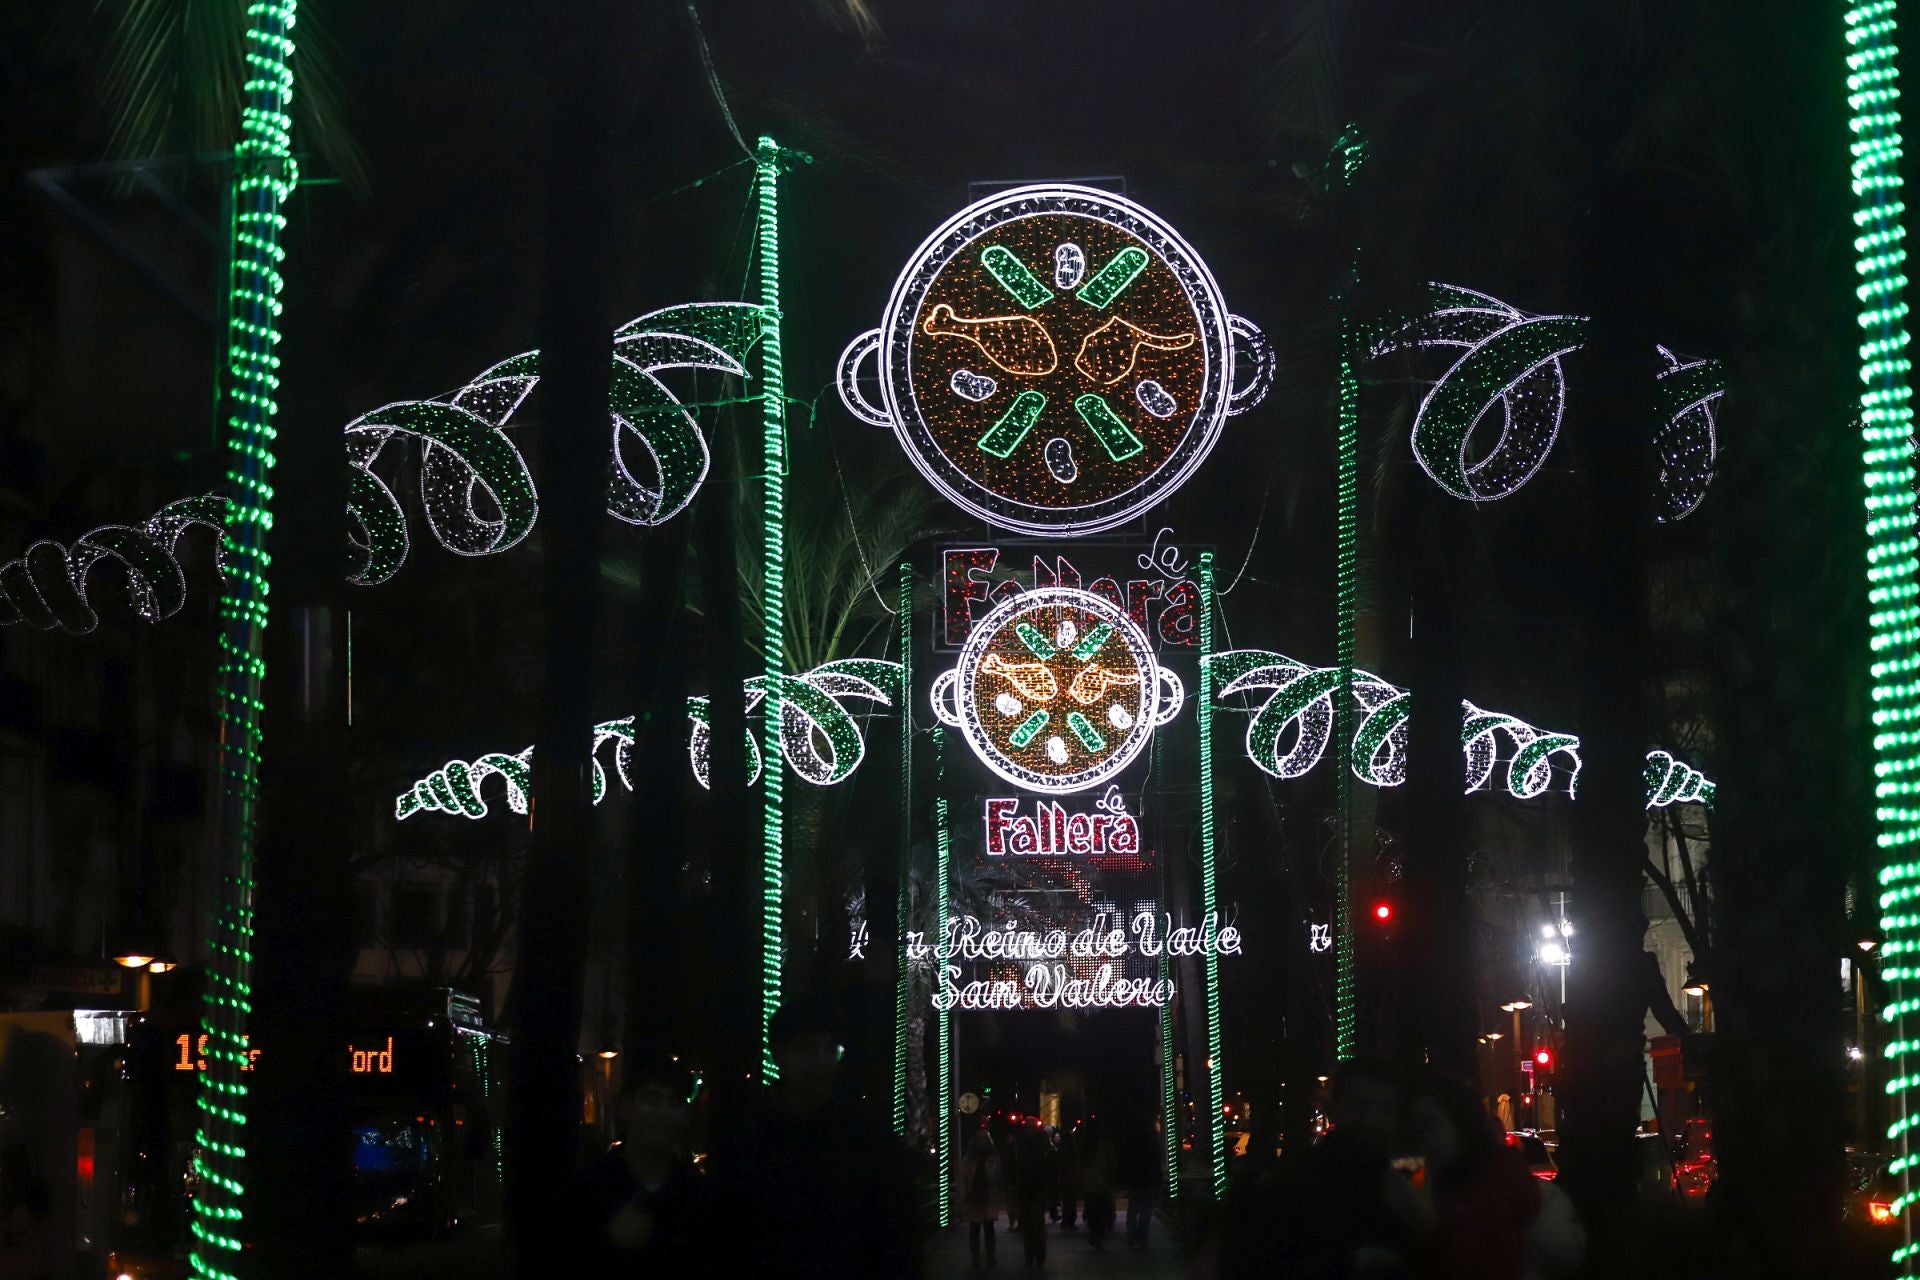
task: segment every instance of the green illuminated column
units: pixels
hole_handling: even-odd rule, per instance
[[[1179,1190],[1179,1151],[1178,1094],[1176,1070],[1174,1008],[1171,999],[1158,1009],[1162,1074],[1163,1133],[1167,1197],[1171,1200],[1177,1197]],[[1163,764],[1163,735],[1155,735],[1151,745],[1152,758],[1150,766],[1153,777],[1160,777]],[[1173,959],[1162,950],[1158,975],[1163,982],[1175,977]],[[1171,901],[1171,868],[1162,863],[1161,890],[1163,903]]]
[[[1162,1063],[1163,1118],[1166,1191],[1169,1200],[1177,1198],[1179,1191],[1179,1154],[1178,1095],[1175,1061],[1173,1006],[1170,1001],[1160,1007],[1160,1043]],[[1160,960],[1160,978],[1164,981],[1174,977],[1170,959],[1163,953]]]
[[[1213,683],[1207,659],[1212,655],[1215,606],[1213,556],[1210,550],[1200,555],[1200,689],[1198,702],[1202,899],[1203,928],[1216,929],[1218,909],[1213,775],[1212,724]],[[1227,1189],[1227,1180],[1222,1113],[1224,1102],[1217,950],[1209,947],[1204,958],[1204,1010],[1208,1058],[1204,1066],[1209,1099],[1206,1139],[1209,1145],[1214,1199],[1223,1199]]]
[[[1913,984],[1920,974],[1913,960],[1920,947],[1920,863],[1912,859],[1920,833],[1920,618],[1920,546],[1915,523],[1911,395],[1904,266],[1897,73],[1896,0],[1856,0],[1847,8],[1848,78],[1859,300],[1861,403],[1867,518],[1871,661],[1878,837],[1885,861],[1880,873],[1884,975],[1893,986],[1885,1012],[1894,1034],[1884,1053],[1894,1065],[1887,1088],[1893,1118],[1887,1135],[1899,1148],[1890,1168],[1902,1185],[1894,1207],[1902,1216],[1904,1242],[1893,1254],[1904,1275],[1912,1276],[1916,1246],[1912,1240],[1914,1089],[1920,1082],[1912,1064],[1920,1048],[1920,999]]]
[[[1334,740],[1337,746],[1335,776],[1338,837],[1334,874],[1335,1012],[1334,1022],[1336,1058],[1344,1062],[1355,1055],[1357,1029],[1355,944],[1351,908],[1354,776],[1345,752],[1355,735],[1353,682],[1356,657],[1356,601],[1358,530],[1358,382],[1354,367],[1356,336],[1351,314],[1352,297],[1342,297],[1337,442],[1336,656],[1340,681],[1335,701]],[[1343,182],[1349,185],[1365,153],[1354,126],[1349,126],[1336,142]],[[1349,291],[1357,281],[1357,260],[1346,285]]]
[[[898,605],[900,628],[900,752],[899,801],[901,807],[900,846],[895,858],[900,871],[897,910],[899,924],[895,934],[897,948],[892,1107],[893,1125],[896,1135],[905,1136],[907,1127],[908,1027],[911,982],[905,943],[910,904],[910,879],[907,853],[911,846],[912,716],[913,583],[910,563],[902,562],[899,567]]]
[[[763,1081],[771,1083],[779,1078],[768,1040],[769,1025],[781,998],[783,926],[783,770],[781,681],[784,676],[784,539],[785,403],[782,365],[777,190],[783,152],[770,137],[761,136],[757,146],[758,242],[763,320],[762,352],[763,466],[763,653],[767,689],[764,696],[763,759],[769,762],[762,775],[764,794],[763,828],[762,1005],[761,1046]]]
[[[943,1228],[951,1223],[951,1184],[954,1124],[951,1091],[951,1012],[944,1008],[937,1011],[937,1074],[936,1105],[938,1225]],[[933,989],[938,992],[948,923],[950,845],[944,775],[944,730],[936,725],[933,729],[935,768],[935,926],[932,937],[934,974]]]
[[[254,843],[258,813],[271,510],[277,355],[283,205],[298,179],[290,145],[294,0],[258,0],[248,4],[241,131],[234,155],[227,378],[228,499],[218,667],[221,793],[215,829],[221,880],[216,892],[203,1011],[206,1069],[198,1078],[190,1262],[195,1275],[213,1280],[231,1280],[241,1263],[248,1088],[246,1075],[248,1020],[251,1009]]]

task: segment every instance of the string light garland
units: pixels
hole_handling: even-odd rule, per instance
[[[943,723],[959,729],[984,765],[1015,786],[1051,793],[1079,791],[1101,784],[1126,767],[1148,743],[1155,728],[1179,713],[1185,690],[1174,672],[1157,664],[1148,638],[1127,611],[1102,595],[1067,587],[1039,587],[1010,596],[975,624],[955,666],[935,679],[930,693],[935,714]]]
[[[1233,650],[1203,658],[1203,672],[1214,684],[1216,700],[1224,702],[1263,690],[1269,696],[1253,710],[1245,737],[1247,756],[1264,771],[1281,779],[1299,778],[1321,762],[1334,735],[1334,704],[1339,685],[1338,668],[1314,668],[1281,654],[1262,650]],[[1551,790],[1556,777],[1565,777],[1564,791],[1574,794],[1581,763],[1577,736],[1539,728],[1506,713],[1488,711],[1463,700],[1462,738],[1464,791],[1491,789],[1496,763],[1507,762],[1497,782],[1514,799],[1533,799]],[[1368,672],[1355,671],[1354,696],[1362,715],[1346,754],[1353,777],[1376,787],[1398,786],[1405,781],[1409,692]],[[1647,805],[1651,808],[1680,803],[1713,804],[1715,785],[1698,770],[1657,749],[1646,756]]]
[[[1463,352],[1430,389],[1417,412],[1412,433],[1413,454],[1427,473],[1450,496],[1477,502],[1500,500],[1517,492],[1543,466],[1557,438],[1565,408],[1566,388],[1562,359],[1583,347],[1587,317],[1528,314],[1484,293],[1457,285],[1429,284],[1430,310],[1378,338],[1370,350],[1374,358],[1405,348],[1459,348]],[[1664,523],[1682,519],[1697,507],[1711,481],[1717,449],[1717,413],[1725,387],[1723,366],[1717,361],[1682,359],[1661,345],[1656,387],[1657,416],[1654,443],[1662,465],[1656,487],[1656,518]],[[1474,448],[1486,435],[1494,437],[1491,447]]]
[[[937,1064],[936,1069],[936,1123],[938,1127],[936,1157],[938,1225],[943,1229],[951,1224],[952,1170],[955,1125],[951,1095],[952,1085],[951,1020],[950,1009],[936,1007]],[[951,850],[945,778],[945,731],[937,724],[932,730],[935,776],[934,828],[935,832],[935,938],[947,938],[949,927]]]
[[[901,822],[896,868],[900,873],[896,909],[898,928],[903,931],[909,918],[911,899],[910,877],[906,874],[907,852],[912,846],[913,729],[910,706],[904,699],[904,692],[912,688],[913,620],[913,581],[911,564],[903,560],[899,565],[898,608],[900,655],[899,687],[903,692],[898,793]],[[896,976],[892,1106],[893,1128],[897,1137],[906,1137],[908,1121],[910,971],[903,958],[896,956]]]
[[[110,566],[118,571],[135,610],[146,622],[157,622],[179,611],[186,599],[186,578],[178,557],[178,542],[189,527],[203,527],[222,535],[225,527],[226,498],[218,491],[171,502],[138,526],[105,525],[81,535],[68,546],[49,540],[32,543],[19,559],[0,565],[0,626],[23,622],[33,627],[82,634],[95,630],[100,619],[89,597],[89,584],[95,570]],[[224,569],[226,549],[223,536],[216,541],[216,562]]]
[[[212,915],[201,1025],[207,1069],[198,1075],[191,1183],[189,1266],[201,1280],[235,1280],[245,1246],[242,1224],[249,1096],[247,1039],[252,997],[253,859],[258,813],[269,583],[273,453],[278,386],[283,207],[299,180],[290,140],[296,0],[255,0],[247,5],[240,131],[233,157],[227,376],[227,496],[222,524],[218,690],[220,795],[215,828],[221,875]],[[171,558],[171,538],[164,557],[147,559],[142,568],[162,571]]]
[[[404,565],[410,546],[404,508],[373,466],[393,439],[416,440],[420,447],[420,493],[430,532],[445,549],[464,556],[496,555],[518,544],[533,529],[539,509],[533,476],[508,430],[539,378],[537,350],[499,362],[450,395],[436,400],[398,402],[364,414],[344,428],[350,472],[350,580],[365,586],[387,581]],[[658,525],[683,510],[707,475],[710,454],[696,421],[658,376],[672,369],[693,369],[746,377],[744,357],[767,328],[764,309],[757,304],[718,302],[672,306],[638,317],[616,330],[610,389],[610,472],[607,513],[630,524]]]
[[[765,667],[761,692],[768,709],[764,718],[765,752],[770,755],[788,749],[793,717],[784,667],[785,481],[787,466],[780,293],[777,182],[789,156],[771,137],[762,135],[756,146],[757,235],[763,328],[762,355],[762,650]],[[783,774],[778,768],[766,771],[763,791],[761,1045],[762,1081],[772,1085],[780,1076],[771,1045],[771,1023],[780,1002],[783,964]]]
[[[528,352],[492,366],[459,390],[439,400],[398,402],[364,414],[343,428],[349,472],[349,580],[361,585],[383,584],[403,567],[411,546],[404,506],[374,467],[392,440],[408,439],[419,444],[421,504],[434,539],[456,555],[479,556],[507,551],[526,537],[537,520],[538,498],[531,472],[507,429],[538,379],[538,352]],[[743,360],[767,326],[759,304],[719,302],[678,305],[639,316],[616,331],[610,396],[611,454],[608,513],[626,523],[656,526],[683,510],[708,474],[709,450],[692,414],[666,387],[658,375],[680,368],[747,376]],[[0,626],[20,623],[84,634],[99,625],[88,588],[93,572],[111,564],[123,573],[135,611],[149,623],[173,615],[185,601],[185,577],[175,551],[182,532],[195,524],[224,532],[228,496],[218,491],[173,502],[138,526],[103,525],[64,546],[51,541],[34,542],[18,559],[0,565]],[[224,575],[251,561],[222,539],[217,561]],[[258,483],[234,485],[234,493],[260,492]]]
[[[1342,297],[1336,445],[1336,630],[1337,696],[1333,702],[1333,731],[1342,742],[1353,737],[1359,531],[1359,384],[1355,364],[1359,338],[1348,298]],[[1335,1054],[1338,1061],[1350,1060],[1357,1050],[1357,961],[1351,915],[1351,881],[1354,792],[1350,772],[1336,771],[1336,815],[1338,830],[1334,882],[1334,930],[1339,939],[1335,957]],[[1366,145],[1356,125],[1348,124],[1333,144],[1343,186],[1350,187],[1366,153]],[[1356,251],[1344,292],[1350,294],[1358,284],[1359,263]]]
[[[1882,971],[1893,992],[1881,1015],[1893,1030],[1885,1051],[1891,1077],[1885,1087],[1892,1117],[1886,1137],[1898,1147],[1888,1171],[1900,1181],[1892,1209],[1901,1220],[1904,1242],[1892,1254],[1903,1275],[1911,1276],[1918,1246],[1912,1238],[1914,1130],[1920,1119],[1912,1101],[1919,1080],[1909,1062],[1920,1049],[1920,1005],[1911,985],[1920,974],[1913,957],[1920,952],[1920,915],[1911,906],[1920,896],[1920,865],[1910,850],[1920,835],[1920,728],[1920,530],[1916,528],[1909,343],[1907,317],[1898,72],[1896,0],[1852,0],[1846,13],[1856,265],[1859,301],[1862,459],[1866,493],[1872,694],[1882,923]]]
[[[961,209],[922,243],[896,281],[882,325],[849,344],[838,365],[839,394],[851,414],[871,424],[894,429],[913,464],[949,501],[997,526],[1045,536],[1087,535],[1123,523],[1173,493],[1205,459],[1229,415],[1249,410],[1264,396],[1274,374],[1271,348],[1256,326],[1228,313],[1218,286],[1195,251],[1156,215],[1125,198],[1089,187],[1062,184],[1019,187]],[[875,404],[861,388],[862,368],[877,356],[882,403]]]
[[[1664,367],[1657,376],[1655,393],[1658,429],[1655,443],[1661,466],[1656,485],[1656,519],[1662,523],[1678,522],[1696,510],[1712,480],[1717,453],[1717,417],[1725,389],[1724,367],[1717,360],[1681,358],[1662,345],[1656,349]]]
[[[852,775],[864,758],[865,744],[860,722],[841,702],[850,698],[881,707],[892,706],[904,682],[900,663],[859,658],[831,661],[802,676],[781,676],[780,729],[776,742],[782,759],[797,776],[816,786],[832,786]],[[395,816],[398,821],[424,811],[480,819],[490,812],[479,788],[488,777],[500,777],[509,809],[522,816],[529,811],[532,746],[515,753],[489,753],[471,761],[454,759],[425,776],[395,799]],[[633,789],[629,768],[635,721],[629,716],[595,725],[592,750],[593,800],[598,805],[608,788],[600,750],[612,742],[615,773],[628,792]],[[709,704],[706,697],[688,698],[690,764],[702,788],[708,787]],[[743,683],[748,717],[767,717],[767,678],[755,675]],[[763,758],[759,739],[750,731],[745,740],[750,786],[761,780]]]
[[[1204,919],[1218,920],[1212,730],[1212,650],[1216,606],[1212,551],[1204,551],[1199,560],[1201,607],[1200,626],[1199,775],[1201,858],[1201,912]],[[1205,1066],[1210,1101],[1207,1135],[1214,1201],[1224,1201],[1228,1185],[1223,1126],[1223,1059],[1217,954],[1209,951],[1204,960],[1207,1059]]]

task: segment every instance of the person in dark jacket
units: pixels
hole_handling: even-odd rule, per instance
[[[1126,1241],[1129,1250],[1144,1250],[1147,1246],[1152,1215],[1164,1178],[1165,1152],[1156,1126],[1150,1120],[1137,1123],[1128,1130],[1121,1148],[1121,1182],[1127,1198]]]
[[[1331,1128],[1293,1169],[1261,1164],[1231,1190],[1225,1208],[1218,1274],[1221,1280],[1253,1280],[1282,1275],[1291,1280],[1399,1280],[1407,1275],[1431,1226],[1432,1212],[1408,1175],[1394,1164],[1405,1096],[1401,1075],[1388,1063],[1356,1058],[1339,1066],[1327,1106]]]
[[[1057,1194],[1058,1184],[1057,1160],[1050,1135],[1038,1126],[1022,1130],[1016,1141],[1015,1205],[1018,1211],[1025,1263],[1030,1268],[1044,1267],[1046,1258],[1047,1209]]]
[[[915,1280],[923,1274],[913,1171],[908,1156],[884,1119],[862,1106],[841,1069],[844,1051],[831,1006],[823,1001],[789,1001],[772,1018],[769,1037],[779,1081],[753,1097],[743,1122],[715,1155],[718,1211],[733,1272],[798,1280],[869,1276]],[[712,1252],[702,1270],[712,1269]]]
[[[695,1267],[705,1255],[711,1226],[708,1189],[692,1165],[687,1142],[690,1124],[689,1096],[676,1073],[657,1072],[640,1076],[623,1091],[619,1112],[621,1140],[585,1171],[576,1203],[590,1225],[588,1251],[596,1262],[596,1274],[677,1274]]]

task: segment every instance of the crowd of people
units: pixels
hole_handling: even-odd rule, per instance
[[[1329,1129],[1301,1162],[1267,1164],[1240,1177],[1227,1201],[1219,1239],[1218,1280],[1242,1280],[1283,1275],[1293,1280],[1547,1280],[1574,1273],[1585,1258],[1586,1237],[1568,1199],[1554,1184],[1534,1177],[1477,1096],[1463,1084],[1437,1080],[1410,1092],[1390,1065],[1362,1060],[1346,1063],[1334,1079],[1328,1106]]]
[[[1164,1184],[1161,1138],[1151,1119],[1118,1128],[1096,1115],[1083,1123],[1063,1128],[1034,1121],[1013,1126],[997,1138],[990,1123],[981,1120],[965,1141],[955,1180],[959,1217],[967,1223],[970,1260],[975,1267],[998,1265],[994,1230],[1004,1213],[1010,1232],[1020,1235],[1025,1267],[1045,1267],[1049,1226],[1071,1232],[1084,1222],[1086,1244],[1096,1252],[1104,1251],[1117,1220],[1118,1204],[1126,1203],[1125,1244],[1130,1251],[1147,1249],[1153,1211]]]
[[[714,1144],[711,1173],[696,1172],[690,1154],[691,1100],[682,1086],[658,1073],[637,1079],[622,1099],[622,1141],[586,1171],[576,1202],[601,1274],[692,1274],[722,1251],[751,1273],[786,1277],[867,1276],[913,1280],[925,1273],[923,1210],[915,1167],[891,1131],[868,1123],[864,1109],[840,1105],[844,1050],[828,1019],[792,1005],[774,1017],[771,1040],[780,1075]],[[1327,1133],[1298,1161],[1243,1159],[1219,1214],[1181,1223],[1194,1274],[1226,1280],[1548,1280],[1574,1272],[1583,1260],[1586,1238],[1563,1192],[1533,1177],[1470,1089],[1440,1081],[1410,1092],[1388,1066],[1361,1061],[1344,1064],[1330,1091]],[[999,1221],[1019,1240],[1026,1269],[1046,1267],[1050,1239],[1081,1231],[1087,1250],[1104,1253],[1124,1202],[1126,1249],[1148,1249],[1153,1215],[1166,1196],[1164,1135],[1150,1117],[1127,1123],[1098,1115],[1068,1126],[974,1122],[962,1138],[951,1182],[955,1221],[965,1223],[971,1266],[997,1268]]]

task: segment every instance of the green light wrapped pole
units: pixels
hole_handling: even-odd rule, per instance
[[[1175,1044],[1173,1007],[1170,1001],[1160,1006],[1160,1049],[1161,1053],[1164,1156],[1167,1195],[1170,1200],[1179,1197],[1179,1155],[1178,1094],[1175,1067]],[[1163,953],[1160,958],[1159,977],[1165,982],[1174,978],[1170,959]]]
[[[896,908],[899,924],[895,934],[897,944],[892,1107],[893,1126],[896,1135],[904,1137],[907,1131],[908,1023],[910,1012],[910,969],[904,945],[910,906],[910,883],[906,853],[911,846],[912,708],[913,583],[911,565],[903,561],[899,567],[898,609],[900,626],[901,700],[899,803],[901,807],[899,866],[901,874]]]
[[[779,1078],[769,1039],[771,1020],[781,998],[783,955],[783,832],[782,705],[781,686],[784,669],[784,482],[787,460],[781,333],[777,188],[783,153],[771,137],[761,136],[756,150],[761,301],[764,313],[761,342],[763,431],[763,652],[766,680],[763,758],[773,763],[764,773],[761,1051],[763,1080],[770,1084]]]
[[[1201,602],[1200,627],[1200,693],[1198,710],[1200,793],[1202,900],[1203,928],[1214,929],[1218,912],[1212,743],[1213,689],[1208,658],[1212,655],[1215,605],[1213,554],[1210,550],[1201,554],[1199,562]],[[1206,1133],[1210,1156],[1214,1199],[1223,1200],[1228,1188],[1222,1116],[1224,1101],[1218,962],[1217,950],[1209,947],[1204,959],[1204,1002],[1208,1055],[1205,1072],[1210,1102]]]
[[[1912,1204],[1913,1130],[1920,1121],[1913,1108],[1913,1091],[1920,1080],[1910,1063],[1920,1054],[1920,1001],[1912,984],[1920,977],[1914,958],[1920,951],[1920,868],[1912,849],[1920,835],[1920,632],[1920,537],[1915,520],[1909,337],[1905,327],[1905,261],[1897,73],[1896,0],[1855,0],[1846,11],[1857,256],[1863,461],[1866,492],[1872,683],[1878,838],[1885,862],[1880,873],[1884,974],[1894,989],[1883,1015],[1894,1027],[1885,1055],[1896,1066],[1886,1087],[1894,1117],[1886,1135],[1899,1147],[1890,1169],[1902,1186],[1893,1208],[1901,1215],[1904,1243],[1893,1253],[1903,1275],[1913,1276]]]
[[[1174,1007],[1172,1001],[1167,1001],[1158,1008],[1160,1044],[1163,1135],[1166,1188],[1168,1200],[1177,1199],[1179,1187],[1179,1156],[1178,1093],[1176,1072]],[[1151,745],[1151,776],[1160,777],[1163,766],[1163,735],[1156,735]],[[1172,960],[1163,949],[1159,961],[1159,979],[1171,983],[1175,976]],[[1162,866],[1162,893],[1171,898],[1171,867]]]
[[[248,4],[240,138],[234,150],[227,378],[228,499],[224,525],[225,557],[218,659],[221,793],[215,829],[222,872],[211,923],[210,959],[203,1003],[206,1070],[198,1075],[190,1261],[194,1275],[211,1280],[232,1280],[241,1260],[248,1103],[248,1022],[251,1011],[254,845],[258,816],[271,512],[278,360],[282,208],[298,180],[291,144],[292,53],[297,0],[267,0]]]
[[[949,1009],[937,1010],[937,1078],[936,1099],[938,1225],[943,1229],[951,1223],[951,1186],[954,1124],[951,1091],[951,1014]],[[933,731],[935,767],[935,927],[933,938],[934,985],[937,990],[949,915],[950,842],[944,776],[944,730],[936,725]]]
[[[1342,298],[1337,447],[1336,657],[1340,682],[1334,705],[1335,742],[1350,743],[1354,737],[1358,539],[1358,380],[1355,371],[1356,334],[1351,315],[1351,298]],[[1351,902],[1354,784],[1353,772],[1343,764],[1335,770],[1338,837],[1334,877],[1335,1011],[1334,1021],[1336,1058],[1344,1062],[1355,1056],[1357,1036],[1357,977]],[[1336,140],[1343,183],[1349,185],[1364,156],[1364,145],[1351,125]],[[1357,284],[1357,259],[1348,281]]]

